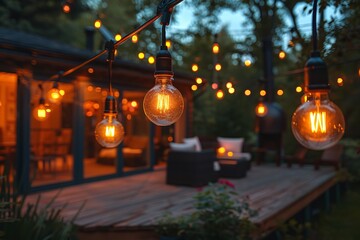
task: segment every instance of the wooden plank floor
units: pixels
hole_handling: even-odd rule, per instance
[[[62,207],[65,203],[67,205],[63,212],[64,219],[71,219],[85,201],[85,206],[75,222],[81,229],[86,230],[106,229],[115,231],[148,228],[155,224],[157,218],[162,216],[166,212],[171,212],[175,215],[182,215],[192,211],[193,197],[198,190],[195,188],[165,185],[165,170],[160,170],[153,172],[127,177],[69,187],[62,190],[54,203],[53,207]],[[285,167],[278,167],[270,165],[252,166],[246,178],[229,180],[235,184],[240,196],[248,196],[252,207],[259,210],[259,215],[253,220],[265,230],[271,228],[281,219],[287,219],[306,206],[335,183],[336,172],[331,168],[322,168],[318,171],[314,171],[312,166],[306,166],[302,168],[295,166],[289,169]],[[41,204],[46,204],[59,190],[41,193]],[[28,201],[35,202],[38,194],[29,196]]]

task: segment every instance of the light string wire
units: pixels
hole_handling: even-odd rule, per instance
[[[162,0],[158,6],[156,15],[150,19],[133,31],[128,34],[118,41],[114,43],[115,50],[118,46],[119,46],[125,42],[134,35],[140,32],[146,28],[162,16],[164,12],[164,9],[171,9],[175,6],[183,1],[184,0]],[[97,59],[103,55],[107,52],[108,52],[108,49],[105,49],[100,52],[94,56],[74,67],[63,72],[62,77],[69,75],[78,70],[89,63]],[[54,81],[60,75],[56,74],[47,79],[50,81]]]

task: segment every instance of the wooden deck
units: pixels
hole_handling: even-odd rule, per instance
[[[166,212],[171,212],[175,215],[182,215],[192,211],[193,197],[197,190],[196,188],[165,185],[165,170],[159,170],[150,173],[69,187],[62,190],[54,203],[53,207],[62,207],[65,203],[67,206],[63,212],[63,216],[67,219],[71,219],[85,201],[85,206],[75,222],[80,228],[84,235],[89,234],[82,239],[101,239],[98,234],[102,231],[101,240],[112,239],[114,234],[122,235],[121,239],[156,239],[151,229],[157,218],[162,216]],[[322,168],[318,171],[314,171],[312,166],[306,166],[302,168],[295,166],[289,169],[285,167],[277,167],[269,165],[253,166],[245,179],[230,179],[235,185],[241,196],[248,196],[252,207],[259,210],[259,215],[253,220],[265,231],[272,228],[281,220],[290,218],[296,213],[302,209],[336,183],[336,172],[331,168]],[[46,204],[59,190],[41,193],[41,204]],[[28,201],[35,202],[38,194],[29,196]],[[140,234],[148,236],[142,238]]]

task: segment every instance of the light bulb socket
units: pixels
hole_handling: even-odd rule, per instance
[[[59,87],[59,85],[57,81],[54,81],[52,88],[58,89]]]
[[[109,96],[106,97],[105,102],[104,113],[112,113],[116,114],[117,112],[117,105],[115,97],[109,95]]]
[[[45,103],[45,98],[41,97],[39,100],[39,105],[44,105]]]
[[[319,91],[329,91],[330,87],[329,83],[327,67],[326,63],[322,60],[320,56],[320,52],[316,51],[315,51],[313,52],[312,52],[311,56],[307,62],[306,62],[304,70],[304,76],[305,90],[306,92]]]
[[[156,66],[155,73],[153,74],[157,75],[161,74],[174,75],[172,65],[172,59],[171,55],[166,46],[161,46],[161,48],[159,52],[157,53],[156,58]]]

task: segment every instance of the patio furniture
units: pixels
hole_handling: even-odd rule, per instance
[[[285,156],[284,158],[287,163],[287,166],[290,167],[291,167],[294,162],[297,162],[301,168],[304,164],[305,158],[308,151],[308,149],[302,146],[299,146],[294,154],[294,155],[289,156]]]
[[[341,163],[341,158],[343,151],[343,145],[341,144],[337,144],[325,150],[324,150],[320,158],[315,160],[314,162],[315,166],[314,165],[315,170],[318,170],[320,167],[320,165],[330,165],[334,166],[335,170],[339,170]]]
[[[174,185],[183,185],[195,187],[200,187],[206,185],[210,182],[216,182],[218,178],[218,172],[213,168],[217,161],[216,154],[214,150],[191,151],[180,151],[170,150],[168,156],[167,162],[166,183]]]

